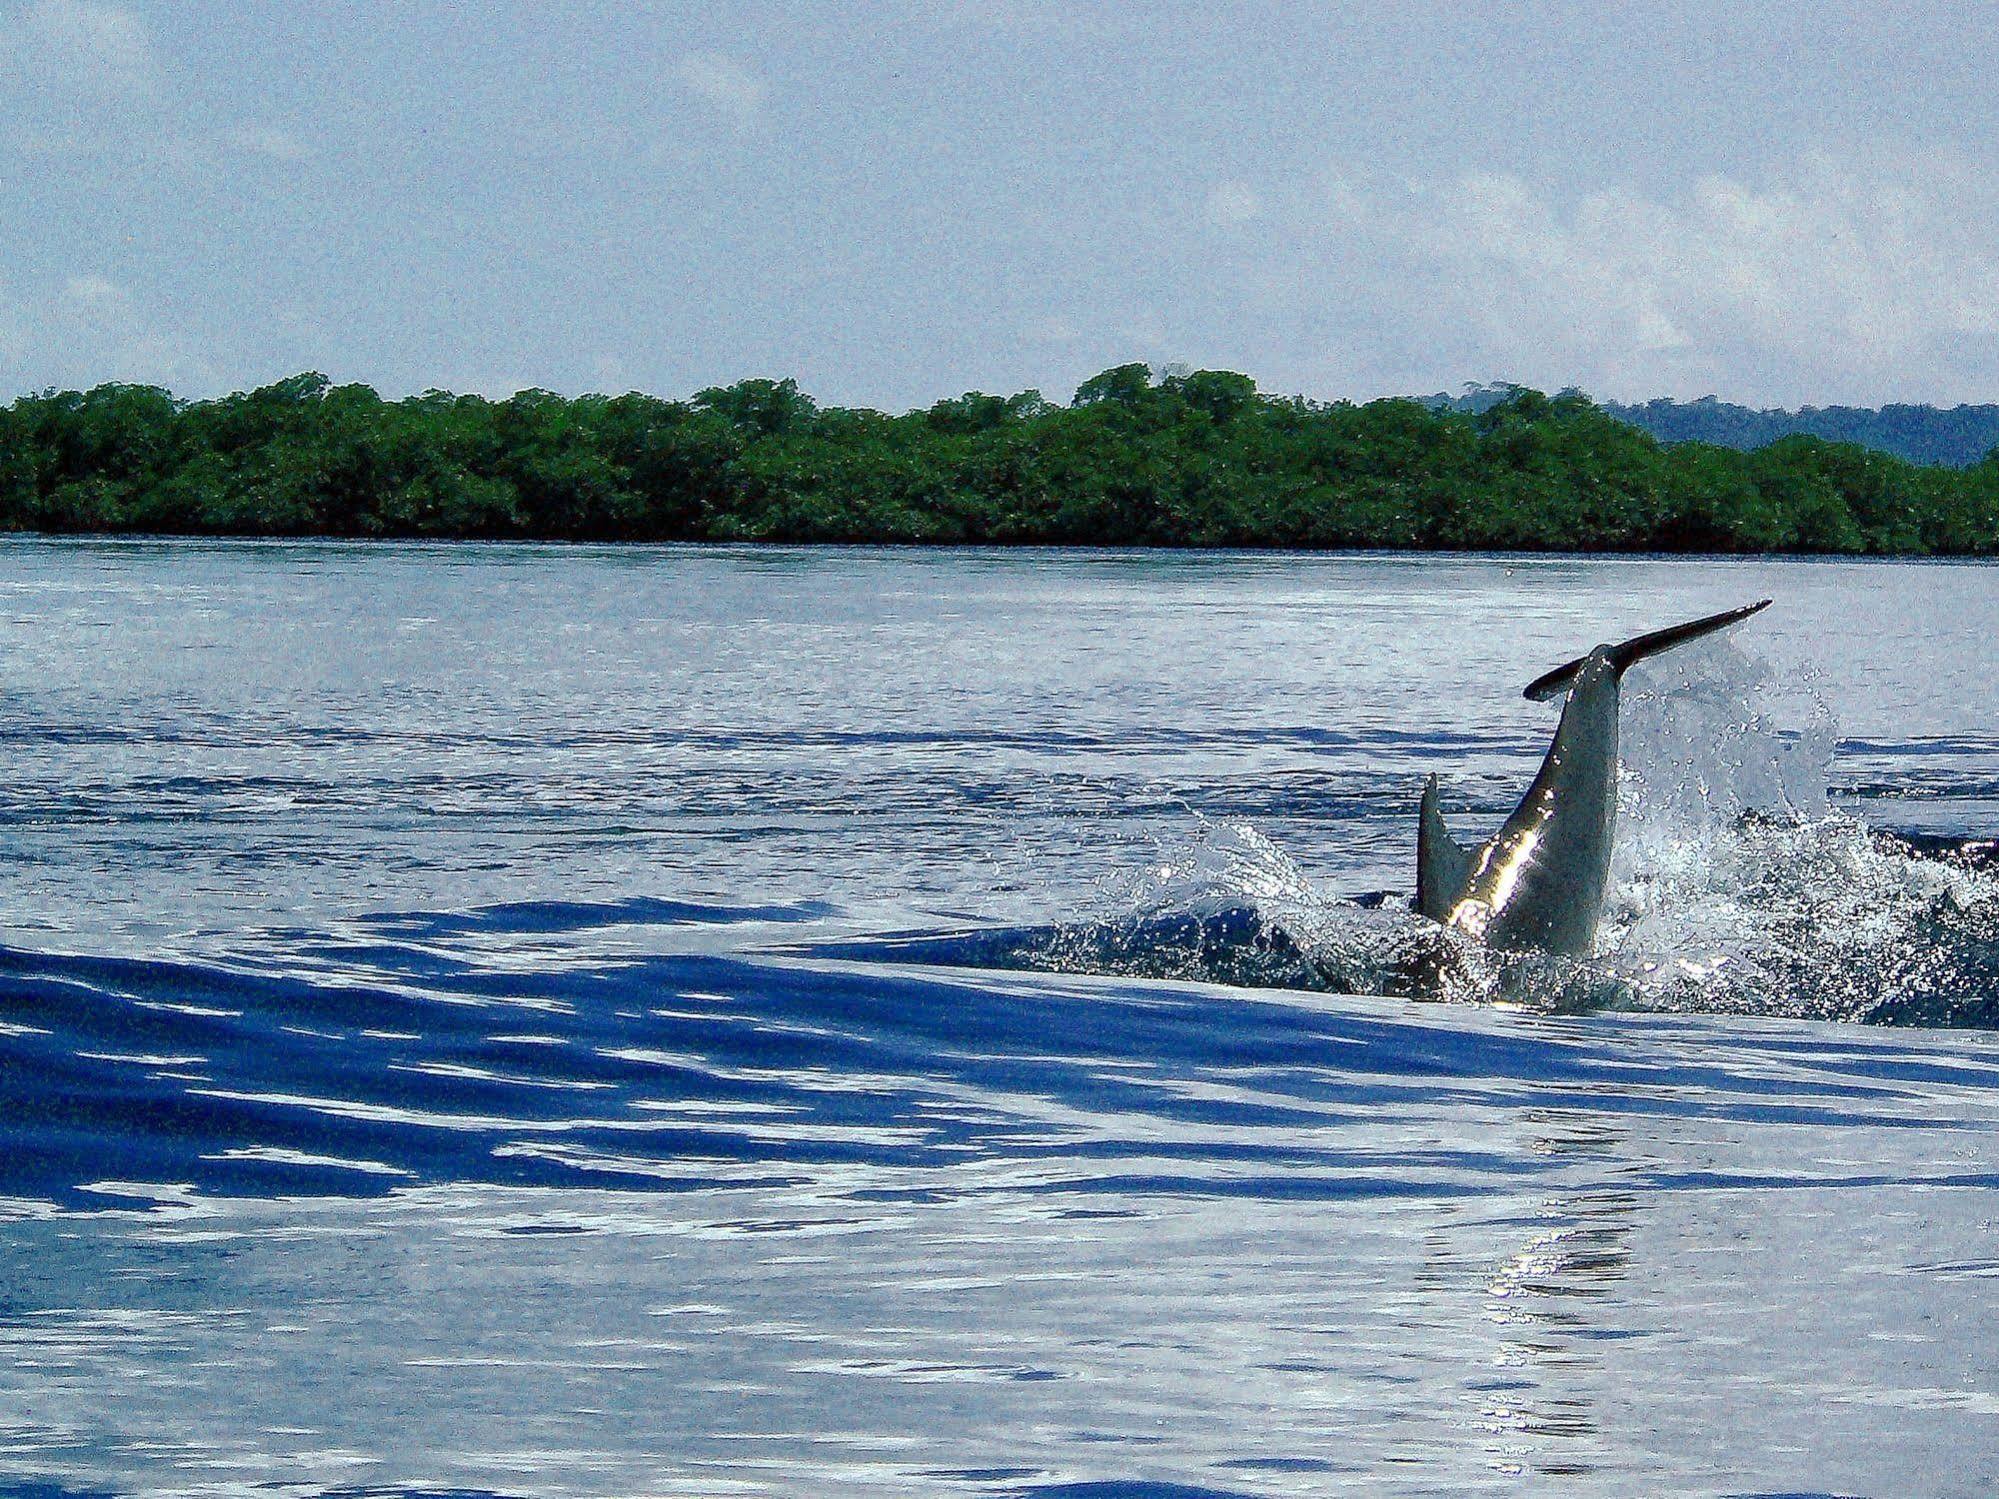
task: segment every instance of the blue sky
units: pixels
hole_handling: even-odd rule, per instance
[[[1999,8],[1984,4],[1304,4],[1060,4],[1007,0],[896,4],[313,4],[0,0],[0,393],[120,378],[206,395],[312,368],[389,391],[634,388],[673,396],[752,375],[792,376],[821,400],[898,410],[970,389],[1068,394],[1089,373],[1130,360],[1243,370],[1270,391],[1362,398],[1502,378],[1621,399],[1712,394],[1759,404],[1999,399]]]

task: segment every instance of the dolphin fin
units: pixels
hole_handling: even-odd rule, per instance
[[[1428,778],[1420,801],[1417,870],[1417,913],[1441,923],[1462,894],[1469,877],[1473,852],[1458,844],[1448,831],[1439,804],[1439,780],[1434,774]]]
[[[1768,606],[1771,600],[1766,599],[1756,603],[1634,637],[1610,649],[1611,664],[1618,675],[1640,660],[1665,651],[1743,620]],[[1530,700],[1546,701],[1563,692],[1590,657],[1584,656],[1569,662],[1538,678],[1525,689],[1524,696]]]

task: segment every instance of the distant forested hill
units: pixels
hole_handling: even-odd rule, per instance
[[[1918,464],[1965,467],[1978,462],[1999,445],[1999,404],[1961,405],[1946,409],[1928,405],[1890,404],[1877,409],[1842,406],[1804,407],[1797,411],[1752,408],[1707,397],[1685,402],[1661,398],[1637,406],[1601,401],[1598,408],[1646,431],[1665,443],[1704,442],[1748,452],[1797,434],[1884,451]],[[1505,399],[1516,387],[1504,382],[1470,387],[1456,397],[1441,393],[1424,399],[1432,407],[1475,414]]]
[[[1684,403],[1659,398],[1636,407],[1605,402],[1603,410],[1643,428],[1664,442],[1699,441],[1745,450],[1757,449],[1791,434],[1804,434],[1884,451],[1916,463],[1965,467],[1977,462],[1999,444],[1999,405],[1960,405],[1948,409],[1925,405],[1890,404],[1877,409],[1838,406],[1806,407],[1798,411],[1759,410],[1720,401],[1712,396]]]

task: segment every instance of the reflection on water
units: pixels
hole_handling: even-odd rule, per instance
[[[1642,1337],[1643,1331],[1606,1322],[1595,1303],[1614,1304],[1630,1257],[1628,1236],[1641,1199],[1632,1192],[1598,1189],[1548,1200],[1537,1210],[1541,1224],[1488,1275],[1484,1316],[1498,1329],[1489,1399],[1480,1407],[1475,1424],[1493,1435],[1492,1461],[1501,1471],[1575,1477],[1595,1472],[1607,1462],[1594,1392],[1604,1373],[1596,1348],[1603,1340]],[[1573,1109],[1528,1109],[1522,1123],[1535,1134],[1528,1148],[1547,1157],[1580,1156],[1614,1171],[1621,1134],[1600,1119]]]

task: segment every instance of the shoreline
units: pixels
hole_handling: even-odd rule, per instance
[[[644,540],[522,536],[508,537],[415,535],[361,536],[320,533],[101,532],[0,530],[0,548],[34,545],[170,546],[193,545],[228,550],[277,549],[314,545],[343,549],[474,550],[543,550],[553,552],[821,553],[830,555],[955,556],[1030,556],[1051,558],[1314,559],[1388,562],[1432,558],[1462,561],[1501,561],[1513,564],[1592,562],[1747,564],[1779,562],[1861,564],[1999,565],[1999,553],[1854,553],[1819,551],[1712,552],[1611,549],[1397,548],[1147,544],[1140,543],[839,541],[666,539]]]

